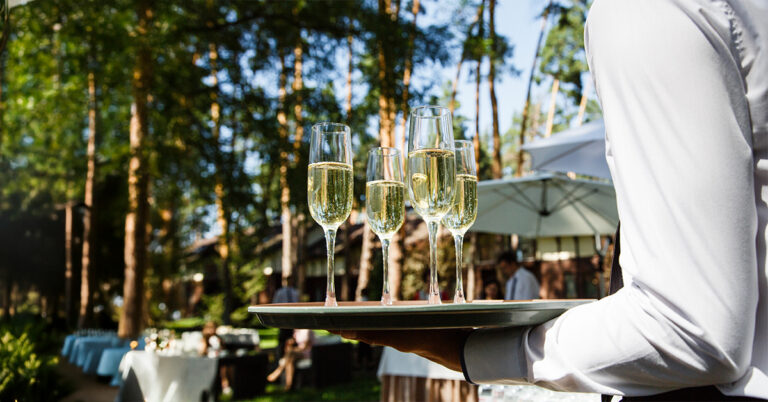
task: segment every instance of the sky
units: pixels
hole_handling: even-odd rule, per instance
[[[514,53],[510,62],[518,70],[522,72],[517,77],[510,74],[498,74],[495,88],[498,104],[500,132],[504,133],[509,129],[514,112],[522,110],[525,101],[526,89],[535,51],[536,42],[540,29],[540,20],[537,16],[545,5],[545,0],[500,0],[496,7],[496,16],[495,23],[497,32],[507,38],[514,46]],[[475,113],[475,83],[470,82],[469,67],[474,69],[474,65],[467,63],[463,69],[459,84],[457,98],[461,105],[457,112],[466,117],[474,119]],[[482,134],[491,130],[492,121],[490,99],[487,79],[481,82],[480,97],[480,128]],[[442,72],[447,80],[454,80],[455,66],[451,66]],[[482,68],[485,75],[489,69],[487,61]],[[452,11],[445,9],[441,13]],[[430,4],[433,9],[435,4]]]

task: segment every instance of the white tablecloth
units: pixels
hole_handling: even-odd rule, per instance
[[[132,369],[145,400],[151,402],[194,401],[199,401],[204,390],[211,391],[216,375],[217,359],[203,357],[162,355],[157,353],[145,351],[131,351],[124,356],[120,364],[120,371],[124,379],[127,379]]]
[[[464,380],[463,373],[448,369],[441,365],[412,353],[404,353],[389,347],[384,347],[377,374],[380,377],[386,375],[412,377],[418,377],[439,379]]]

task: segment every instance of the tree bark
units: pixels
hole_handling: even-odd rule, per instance
[[[517,161],[517,166],[515,176],[520,177],[522,174],[524,159],[524,152],[523,147],[525,139],[526,130],[526,126],[528,118],[528,111],[530,103],[531,92],[534,76],[535,68],[539,58],[542,41],[546,28],[547,18],[552,5],[553,0],[550,0],[547,7],[542,14],[540,32],[537,41],[536,49],[527,86],[526,97],[523,110],[519,135],[519,143]]]
[[[149,206],[148,202],[149,184],[145,145],[145,140],[149,133],[148,120],[148,105],[152,71],[151,66],[152,58],[148,38],[152,15],[151,0],[139,0],[137,7],[138,25],[137,30],[139,43],[132,78],[132,114],[129,128],[130,136],[130,158],[128,176],[128,212],[126,217],[124,258],[125,260],[124,301],[117,334],[121,337],[135,337],[143,330],[144,280],[147,264],[147,238],[146,227]]]
[[[374,235],[369,226],[368,227],[367,218],[363,228],[364,229],[358,277],[358,281],[355,293],[355,301],[362,301],[363,290],[367,288],[370,277],[370,272],[372,268],[373,248],[373,239]]]
[[[476,68],[476,83],[475,102],[476,112],[475,121],[475,125],[476,133],[473,139],[474,151],[475,152],[476,166],[480,166],[480,128],[479,124],[480,110],[480,96],[481,74],[481,61],[483,60],[478,60]]]
[[[94,232],[96,220],[95,215],[94,189],[96,172],[96,151],[98,134],[97,127],[98,104],[96,94],[96,81],[95,74],[92,70],[88,75],[88,93],[89,99],[88,122],[87,171],[84,200],[83,236],[81,267],[81,279],[80,306],[78,324],[78,328],[84,328],[90,325],[92,317],[92,294],[91,283],[93,276],[92,264],[94,256],[96,237]]]
[[[588,80],[583,91],[581,96],[578,114],[577,121],[577,126],[582,126],[588,98],[589,91],[591,90],[591,80]]]
[[[548,137],[551,136],[553,127],[554,119],[556,104],[556,99],[559,88],[559,79],[555,78],[553,82],[551,93],[549,108],[548,112],[546,125],[546,129],[544,137]]]
[[[380,129],[379,131],[380,143],[382,147],[390,147],[394,146],[394,97],[390,69],[391,60],[387,60],[387,56],[385,48],[386,44],[383,35],[379,34],[377,41],[378,52],[377,59],[379,69],[378,76],[380,89],[379,98],[379,107]],[[388,23],[387,19],[395,22],[396,18],[390,9],[391,4],[391,0],[378,0],[378,13],[383,25]],[[379,29],[387,29],[383,27]]]
[[[414,0],[411,12],[413,17],[411,29],[409,33],[407,51],[405,62],[403,80],[402,106],[401,135],[399,147],[404,162],[407,154],[407,150],[405,142],[406,134],[406,124],[408,113],[409,87],[413,68],[413,56],[415,35],[417,27],[417,19],[420,7],[420,0]],[[402,276],[402,271],[405,261],[405,239],[407,235],[405,228],[405,223],[391,240],[388,257],[389,263],[388,276],[391,296],[393,300],[400,300],[400,291]],[[394,134],[391,142],[395,142]]]
[[[234,301],[232,277],[230,266],[230,217],[225,203],[226,193],[224,181],[224,177],[229,173],[225,171],[224,155],[221,150],[220,140],[221,122],[221,108],[218,102],[218,51],[216,43],[210,43],[209,48],[209,56],[211,71],[212,86],[211,101],[212,139],[216,150],[214,158],[215,168],[215,184],[214,189],[217,212],[217,223],[221,230],[217,245],[221,263],[220,267],[222,286],[224,290],[224,310],[220,321],[225,325],[229,325],[231,320],[230,316],[234,308]]]
[[[417,26],[417,19],[420,7],[420,0],[414,0],[412,11],[413,18],[411,30],[409,33],[408,41],[407,54],[405,60],[405,65],[403,79],[403,83],[402,116],[400,133],[402,133],[400,147],[401,152],[405,157],[406,149],[405,141],[406,135],[406,124],[408,115],[409,87],[411,79],[413,64],[414,43]]]
[[[288,139],[287,108],[286,102],[287,88],[287,66],[285,60],[284,49],[279,50],[280,67],[281,67],[279,79],[279,106],[277,117],[279,125],[278,130],[279,136],[281,140],[281,148],[279,156],[279,182],[281,189],[280,203],[281,207],[282,241],[282,252],[281,265],[282,277],[286,278],[292,275],[293,263],[292,236],[292,213],[290,209],[290,186],[288,182],[288,166],[289,162],[287,149],[289,145]]]
[[[68,324],[72,324],[72,318],[73,314],[72,307],[72,285],[73,269],[72,246],[73,207],[72,203],[68,203],[65,208],[65,306],[67,322]]]
[[[347,46],[349,58],[348,59],[348,66],[346,80],[346,87],[345,110],[346,124],[351,126],[352,118],[352,83],[353,65],[354,67],[353,58],[353,37],[350,33],[347,37]]]
[[[293,146],[294,150],[294,165],[298,164],[302,140],[304,135],[303,104],[303,43],[300,30],[298,37],[297,42],[294,48],[294,78],[292,89],[295,97],[294,112],[296,127]],[[306,276],[305,265],[302,258],[303,242],[303,238],[300,234],[299,226],[304,224],[301,216],[294,216],[291,221],[293,238],[292,237],[293,258],[292,265],[298,268],[297,283],[297,287],[301,293],[304,291],[304,284]]]
[[[497,99],[494,86],[495,80],[495,66],[496,56],[495,52],[496,46],[495,15],[495,6],[496,0],[489,0],[489,24],[491,43],[489,78],[489,89],[492,108],[493,142],[494,152],[493,150],[492,173],[493,179],[500,179],[502,176],[502,169],[501,146],[499,127]]]

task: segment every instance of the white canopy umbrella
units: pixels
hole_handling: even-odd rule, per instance
[[[478,216],[470,231],[504,234],[517,234],[521,236],[533,238],[610,234],[614,233],[618,222],[618,216],[614,189],[612,185],[602,182],[587,180],[573,180],[563,176],[544,174],[512,179],[481,181],[478,186]]]
[[[600,178],[610,178],[610,173],[605,158],[605,128],[602,119],[578,127],[554,134],[550,137],[536,140],[524,145],[523,149],[531,155],[533,169],[559,172],[572,172]]]

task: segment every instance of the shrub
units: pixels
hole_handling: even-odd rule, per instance
[[[0,400],[37,400],[46,387],[51,377],[52,366],[57,363],[57,357],[41,358],[34,351],[34,345],[25,333],[17,337],[6,331],[1,338],[0,347]]]

